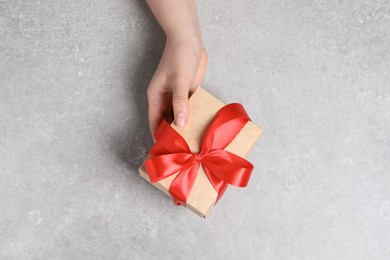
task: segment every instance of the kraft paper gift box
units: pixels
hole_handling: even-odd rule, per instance
[[[221,101],[199,86],[189,99],[189,115],[187,124],[183,128],[177,127],[173,121],[170,126],[185,139],[192,153],[200,153],[202,136],[217,113],[225,104]],[[200,166],[194,183],[190,192],[187,198],[185,206],[198,215],[204,218],[208,215],[215,204],[217,200],[218,194],[214,188],[205,172],[204,168]],[[223,149],[240,157],[245,158],[257,141],[262,132],[262,128],[249,120],[232,141]],[[169,196],[171,196],[169,190],[171,184],[178,172],[166,178],[158,181],[151,184]],[[140,175],[149,182],[151,182],[145,166],[145,161],[152,157],[149,153],[146,159],[139,168]],[[238,188],[233,186],[232,188]]]

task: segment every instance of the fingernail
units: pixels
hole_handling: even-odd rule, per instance
[[[185,117],[183,112],[179,112],[176,118],[176,124],[180,127],[184,127],[185,123]]]

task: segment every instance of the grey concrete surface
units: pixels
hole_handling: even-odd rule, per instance
[[[162,53],[165,37],[143,0],[0,0],[0,259],[390,259],[390,1],[353,1],[300,0],[294,1],[197,1],[205,44],[209,53],[209,67],[203,86],[224,101],[243,103],[253,120],[264,128],[264,134],[249,158],[256,168],[247,189],[229,188],[208,219],[202,219],[182,207],[175,207],[169,198],[150,185],[138,175],[136,168],[142,161],[152,142],[148,129],[146,105],[146,88]]]

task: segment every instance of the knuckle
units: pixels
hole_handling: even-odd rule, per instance
[[[153,93],[153,89],[149,86],[147,89],[146,93],[148,98],[152,98],[151,97]]]
[[[182,84],[187,85],[192,82],[192,77],[189,72],[183,71],[178,72],[180,71],[172,73],[169,77],[169,81],[176,85],[180,85]]]
[[[172,101],[172,105],[175,105],[173,106],[178,105],[185,104],[188,100],[188,98],[184,96],[180,95],[174,95]]]

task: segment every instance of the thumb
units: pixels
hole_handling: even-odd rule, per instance
[[[175,124],[179,126],[180,127],[184,127],[187,122],[189,109],[188,99],[189,89],[192,83],[193,82],[189,79],[185,77],[181,77],[176,79],[173,85],[172,105],[173,107],[174,116]]]

